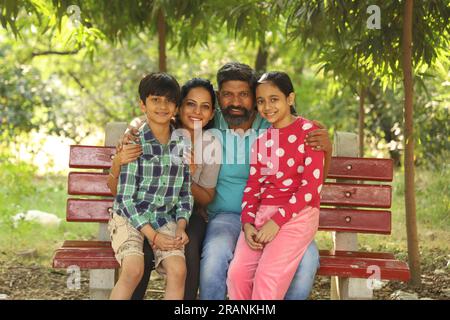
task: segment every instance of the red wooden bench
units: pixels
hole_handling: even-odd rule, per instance
[[[380,159],[341,157],[333,157],[328,179],[339,179],[338,182],[328,182],[323,186],[320,216],[320,230],[348,233],[356,233],[391,234],[391,213],[390,211],[392,192],[390,185],[384,184],[393,180],[393,162],[389,159]],[[320,250],[320,267],[318,274],[324,276],[335,276],[343,279],[356,278],[367,279],[372,273],[373,267],[379,268],[381,280],[409,281],[410,275],[407,264],[396,259],[393,254],[355,251]],[[70,172],[68,178],[68,194],[72,196],[67,201],[67,222],[107,222],[113,201],[106,183],[108,175],[103,172]],[[109,241],[76,241],[68,240],[56,251],[53,261],[53,268],[66,268],[75,265],[83,269],[115,269],[119,267],[114,257]],[[115,148],[74,145],[70,147],[70,168],[83,169],[109,169],[111,162],[111,157],[115,152]],[[373,182],[369,184],[354,183],[358,181]],[[353,181],[344,184],[343,179]]]

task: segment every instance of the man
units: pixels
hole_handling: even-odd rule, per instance
[[[250,147],[261,131],[267,129],[270,124],[261,117],[255,108],[254,86],[257,79],[254,71],[247,65],[236,62],[232,62],[224,65],[218,72],[217,76],[218,90],[217,94],[220,107],[216,109],[215,126],[220,132],[223,148],[223,162],[220,170],[214,201],[208,205],[209,220],[204,241],[200,265],[200,299],[209,300],[221,300],[226,298],[227,289],[226,284],[227,273],[241,229],[241,206],[243,194],[249,173],[250,165],[248,156]],[[319,257],[317,247],[314,240],[309,246],[302,259],[285,298],[295,300],[306,299],[309,295],[313,285],[314,279],[319,263]],[[325,174],[327,172],[331,157],[331,143],[325,129],[313,132],[309,142],[319,151],[322,147],[326,154]]]

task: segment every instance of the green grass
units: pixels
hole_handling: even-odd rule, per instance
[[[0,247],[2,252],[13,253],[27,249],[36,249],[38,253],[38,259],[44,263],[50,263],[54,251],[67,239],[93,239],[98,229],[97,224],[83,223],[71,223],[65,221],[67,192],[67,176],[53,176],[39,177],[35,175],[35,168],[25,164],[14,165],[0,162],[0,197]],[[55,214],[62,219],[60,227],[44,227],[36,223],[22,221],[16,229],[13,225],[11,217],[20,212],[25,212],[33,209]]]
[[[67,195],[67,177],[50,175],[45,177],[39,177],[35,175],[35,168],[26,164],[13,164],[5,162],[0,162],[0,227],[0,250],[7,254],[14,254],[19,251],[27,249],[36,249],[38,253],[38,261],[44,264],[49,265],[55,249],[59,247],[65,239],[95,239],[99,224],[93,223],[71,223],[65,221],[65,211]],[[450,234],[450,194],[449,189],[450,171],[448,166],[444,166],[441,170],[417,170],[416,177],[416,196],[418,229],[421,250],[436,248],[449,252]],[[403,194],[404,190],[403,173],[399,170],[395,175],[393,186],[392,229],[392,235],[371,235],[359,234],[360,245],[366,250],[385,250],[398,253],[405,257],[407,250],[405,215]],[[55,214],[63,220],[58,228],[43,227],[35,223],[21,223],[17,229],[12,226],[11,217],[20,212],[24,212],[32,209],[39,210]],[[332,248],[331,232],[319,232],[316,238],[320,248]]]

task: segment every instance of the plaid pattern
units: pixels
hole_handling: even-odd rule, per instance
[[[139,230],[146,224],[150,224],[154,229],[158,229],[170,221],[177,221],[182,218],[188,221],[191,214],[193,203],[193,197],[191,193],[191,178],[188,165],[183,162],[182,153],[182,140],[172,140],[166,145],[161,145],[153,135],[146,122],[140,130],[140,143],[143,149],[143,153],[137,160],[122,166],[119,181],[119,189],[115,199],[113,209],[118,214],[127,218],[133,227]]]

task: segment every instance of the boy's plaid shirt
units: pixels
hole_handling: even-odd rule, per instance
[[[151,131],[146,122],[140,130],[139,138],[144,152],[137,160],[122,166],[118,186],[119,190],[115,199],[113,208],[116,213],[127,218],[133,227],[139,230],[146,224],[150,224],[155,230],[169,222],[183,218],[189,221],[193,204],[193,197],[191,193],[191,178],[188,165],[182,161],[182,140],[172,140],[166,145],[160,144]]]

